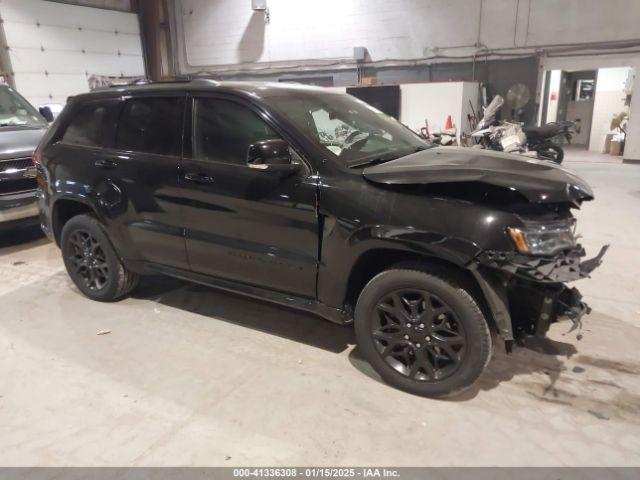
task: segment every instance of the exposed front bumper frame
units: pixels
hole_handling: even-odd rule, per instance
[[[582,296],[576,288],[569,288],[564,283],[588,277],[592,271],[600,265],[609,245],[604,245],[597,256],[584,262],[580,260],[585,254],[584,249],[580,246],[552,257],[535,257],[522,255],[516,252],[485,251],[470,264],[469,268],[482,290],[488,305],[493,315],[498,332],[510,347],[515,337],[512,313],[514,305],[510,305],[509,299],[513,289],[525,284],[537,290],[540,300],[536,306],[536,316],[527,332],[543,337],[551,323],[555,322],[560,317],[566,317],[573,322],[572,330],[580,328],[583,315],[590,313],[591,309],[582,300]]]
[[[596,257],[584,261],[580,261],[585,254],[584,249],[580,246],[568,251],[549,257],[529,256],[513,252],[486,251],[479,255],[477,259],[479,264],[487,267],[505,271],[532,281],[547,283],[562,283],[587,278],[593,270],[601,264],[604,255],[610,246],[604,245]]]

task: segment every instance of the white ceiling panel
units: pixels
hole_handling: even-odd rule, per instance
[[[65,4],[40,0],[2,0],[0,4],[3,20],[14,23],[39,24],[80,27],[91,30],[100,30],[109,31],[116,27],[120,31],[135,34],[139,33],[138,17],[133,13],[105,10],[96,8]]]
[[[12,68],[17,89],[36,106],[46,101],[64,103],[69,96],[88,91],[88,76],[93,74],[112,76],[144,76],[144,63],[137,16],[133,13],[121,12],[36,0],[0,0],[0,12],[7,41]]]
[[[38,26],[27,24],[5,22],[5,36],[12,39],[11,48],[24,47],[51,50],[61,49],[65,50],[70,48],[74,50],[117,54],[118,52],[138,55],[142,55],[142,48],[138,34],[132,34],[101,31],[86,31],[73,28],[42,25]]]
[[[49,75],[46,79],[43,74],[25,74],[16,74],[16,80],[21,86],[20,93],[31,101],[33,105],[37,106],[43,103],[65,103],[67,97],[83,92],[88,90],[87,85],[88,85],[87,78],[84,74]]]
[[[41,51],[37,49],[12,49],[12,64],[15,74],[22,73],[61,74],[70,73],[108,75],[119,75],[128,76],[143,75],[140,66],[140,57],[131,55],[93,54],[84,54],[80,52],[68,51]]]

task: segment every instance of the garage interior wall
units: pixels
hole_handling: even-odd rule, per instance
[[[429,132],[437,132],[445,128],[446,119],[450,115],[459,138],[461,132],[470,132],[466,113],[470,113],[469,101],[471,101],[475,109],[478,102],[479,85],[475,82],[431,82],[427,83],[401,84],[401,121],[415,131],[419,131],[425,124],[425,120],[429,121]]]
[[[480,81],[488,87],[489,96],[498,93],[505,97],[509,87],[521,82],[530,90],[531,100],[515,119],[527,123],[535,123],[538,102],[541,67],[540,55],[546,55],[548,49],[557,49],[568,55],[568,50],[593,47],[588,53],[597,57],[606,50],[639,49],[640,37],[636,19],[640,17],[640,2],[633,0],[585,1],[529,0],[326,0],[322,2],[303,2],[292,0],[266,0],[267,11],[252,10],[250,1],[222,0],[167,0],[173,5],[174,39],[179,74],[209,76],[222,79],[305,80],[314,75],[330,78],[335,86],[358,84],[353,47],[366,47],[368,56],[363,66],[365,76],[380,84],[395,84],[437,81]],[[511,119],[505,107],[502,118]]]
[[[245,71],[287,66],[301,68],[313,65],[336,66],[343,60],[352,60],[355,46],[365,46],[372,61],[418,59],[435,56],[457,58],[476,53],[479,46],[490,50],[519,48],[556,44],[571,44],[638,39],[637,19],[640,15],[640,2],[633,0],[583,0],[579,1],[531,0],[328,0],[321,2],[304,2],[293,0],[267,0],[268,12],[252,10],[250,1],[226,0],[175,0],[177,22],[179,29],[178,41],[182,44],[182,67],[185,73],[193,73],[203,69],[222,71],[240,68]]]
[[[478,102],[479,86],[478,82],[430,82],[426,83],[408,83],[400,85],[400,121],[414,131],[419,132],[425,125],[425,120],[428,121],[430,133],[437,132],[444,129],[447,117],[451,115],[453,123],[457,130],[458,140],[461,133],[470,131],[467,116],[470,111],[469,102],[476,106]],[[328,90],[336,91],[342,93],[346,93],[346,87],[327,87]]]
[[[139,76],[145,74],[138,19],[134,13],[38,0],[1,0],[0,13],[9,55],[13,84],[20,93],[36,106],[48,103],[65,103],[68,96],[88,91],[88,78],[91,74],[110,76]]]

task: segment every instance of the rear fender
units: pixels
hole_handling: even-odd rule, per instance
[[[122,234],[121,230],[117,228],[117,224],[113,219],[113,210],[109,203],[109,196],[106,197],[98,192],[79,184],[63,185],[59,184],[55,187],[49,215],[52,230],[56,224],[57,207],[61,201],[70,201],[78,203],[88,208],[91,212],[105,228],[107,230],[109,238],[122,257],[127,258],[131,254],[128,241]],[[60,241],[57,237],[55,241]]]

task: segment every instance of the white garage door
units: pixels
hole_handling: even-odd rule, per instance
[[[144,66],[137,14],[35,0],[0,0],[0,12],[17,90],[36,106],[47,103],[65,103],[68,96],[88,91],[88,76],[93,74],[112,76],[144,76]]]

